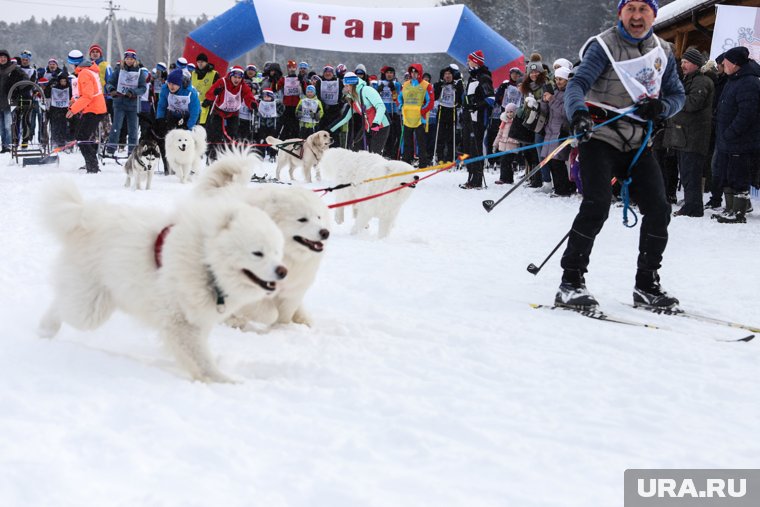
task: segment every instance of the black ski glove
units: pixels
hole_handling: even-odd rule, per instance
[[[224,90],[225,87],[221,87],[221,86],[214,90],[214,95],[217,96],[221,94]]]
[[[661,115],[664,111],[665,107],[662,101],[658,99],[646,98],[637,103],[637,108],[634,112],[634,114],[645,120],[658,121]]]
[[[571,122],[570,128],[574,136],[578,136],[578,142],[585,142],[591,139],[594,123],[588,110],[577,110],[573,115]]]
[[[204,99],[202,103],[202,107],[206,108],[211,106],[213,103],[213,101],[209,99]]]

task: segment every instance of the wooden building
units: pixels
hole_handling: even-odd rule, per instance
[[[675,53],[678,57],[689,47],[693,46],[702,51],[709,53],[712,39],[712,33],[716,18],[716,5],[729,5],[753,7],[760,7],[760,0],[677,0],[660,8],[654,26],[654,30],[657,35],[675,45]]]

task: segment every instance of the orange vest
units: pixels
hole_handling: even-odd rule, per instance
[[[77,68],[79,98],[71,105],[70,110],[73,114],[86,113],[102,114],[107,112],[103,88],[100,79],[98,66],[94,64],[88,68]]]

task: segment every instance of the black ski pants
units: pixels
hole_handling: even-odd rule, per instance
[[[105,114],[84,113],[81,117],[78,123],[76,138],[79,142],[78,145],[85,161],[85,167],[88,173],[92,173],[99,172],[98,159],[97,160],[98,143],[96,139],[96,134],[99,124],[102,120]]]
[[[573,223],[567,246],[561,261],[562,269],[586,273],[594,242],[609,214],[612,196],[611,179],[616,176],[621,182],[627,178],[628,168],[637,151],[622,152],[602,141],[593,139],[580,145],[580,169],[583,192],[583,199],[578,213]],[[639,252],[637,266],[639,270],[654,271],[660,268],[663,254],[667,244],[668,236],[667,230],[671,216],[671,207],[666,199],[662,175],[656,160],[649,149],[645,149],[632,171],[631,199],[639,204],[640,220]]]

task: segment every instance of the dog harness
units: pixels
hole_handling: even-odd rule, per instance
[[[162,264],[161,260],[161,256],[162,250],[166,237],[170,231],[171,227],[173,227],[173,223],[163,228],[157,237],[154,246],[154,258],[157,268],[161,268]]]
[[[225,295],[216,282],[216,279],[209,265],[207,266],[207,270],[211,287],[214,292],[216,299],[216,305],[218,313],[224,313],[226,309],[225,304]],[[170,224],[162,229],[156,239],[154,246],[154,258],[157,269],[162,267],[161,254],[165,239],[174,224]]]

